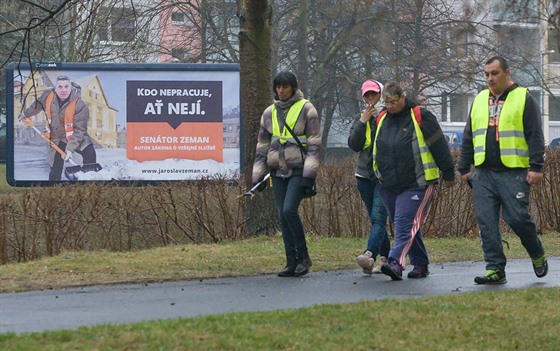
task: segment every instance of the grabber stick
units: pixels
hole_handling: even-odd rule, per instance
[[[270,173],[269,173],[265,175],[265,176],[261,181],[254,186],[248,191],[246,192],[242,195],[238,196],[238,198],[245,197],[243,196],[252,197],[255,193],[257,188],[264,182],[268,181],[268,180],[270,177]]]

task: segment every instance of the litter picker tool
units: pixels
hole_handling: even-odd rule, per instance
[[[78,165],[71,157],[68,162],[72,165],[65,168],[64,173],[68,180],[73,181],[78,179],[76,173],[81,172],[96,172],[102,169],[101,165],[97,163],[88,164],[84,164],[83,166]],[[42,139],[61,155],[63,159],[66,157],[66,153],[55,143],[51,140],[42,132],[38,128],[34,126],[33,122],[26,116],[22,121],[40,135]]]
[[[264,178],[258,183],[249,190],[242,195],[237,198],[240,198],[244,196],[247,197],[251,197],[256,194],[258,187],[265,182],[267,182],[270,177],[270,173],[267,173]]]

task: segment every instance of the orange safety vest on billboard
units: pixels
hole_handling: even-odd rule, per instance
[[[77,99],[70,101],[65,111],[64,120],[66,139],[69,140],[72,138],[74,132],[73,128],[75,111],[76,109]],[[46,136],[50,139],[50,129],[52,121],[51,110],[51,106],[54,99],[55,93],[53,90],[46,98],[46,108],[45,112],[47,117]]]

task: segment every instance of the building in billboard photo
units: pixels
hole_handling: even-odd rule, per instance
[[[89,113],[88,132],[97,148],[113,148],[117,147],[117,134],[116,125],[117,109],[110,105],[105,94],[101,83],[97,75],[89,75],[75,79],[70,76],[71,81],[81,88],[81,97],[88,107]],[[34,72],[22,81],[14,81],[14,115],[18,115],[32,104],[42,95],[44,91],[54,88],[56,78],[61,72],[44,70]],[[14,141],[26,144],[41,145],[45,143],[40,136],[24,124],[16,124],[14,131]],[[44,111],[32,117],[33,124],[40,130],[45,130],[46,124],[46,115]]]

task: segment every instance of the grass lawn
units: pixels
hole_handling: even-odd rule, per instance
[[[237,276],[246,276],[275,273],[281,269],[285,263],[282,241],[280,235],[272,237],[259,237],[246,240],[204,245],[180,245],[133,252],[67,252],[54,257],[24,263],[0,265],[0,292],[7,292],[99,284],[106,284],[140,282],[152,282]],[[308,244],[313,262],[312,270],[317,271],[357,268],[354,258],[362,252],[366,243],[365,239],[345,238],[309,238]],[[432,262],[472,261],[482,261],[482,252],[477,238],[452,237],[443,239],[426,238],[426,244]],[[560,256],[560,235],[552,233],[540,236],[548,256]],[[507,258],[527,258],[525,251],[517,237],[506,236],[510,249],[505,249]]]
[[[491,292],[429,298],[398,300],[383,300],[351,304],[325,305],[293,310],[283,310],[271,312],[239,313],[183,319],[166,320],[120,325],[105,325],[80,328],[74,331],[58,331],[24,334],[0,334],[0,348],[5,351],[46,350],[274,350],[500,350],[558,350],[560,346],[560,314],[557,307],[560,300],[560,288],[541,288],[515,291]]]
[[[326,305],[300,309],[250,313],[233,313],[222,315],[117,325],[105,325],[80,328],[74,331],[55,331],[17,334],[9,333],[0,334],[0,350],[258,350],[509,350],[520,349],[543,350],[560,350],[560,288],[542,288],[538,289],[478,293],[429,298],[398,300],[382,300],[352,304]],[[51,288],[76,285],[124,282],[157,281],[225,276],[251,275],[277,272],[283,265],[281,240],[279,236],[258,238],[215,245],[184,245],[127,253],[71,253],[33,262],[0,266],[0,285],[4,291]],[[365,244],[364,240],[337,238],[310,238],[309,245],[314,263],[313,270],[356,268],[354,259]],[[477,238],[447,238],[443,239],[428,239],[426,243],[434,262],[482,259]],[[560,236],[556,233],[541,236],[549,256],[560,255]],[[507,252],[508,258],[527,257],[517,238],[507,237],[511,247]]]

